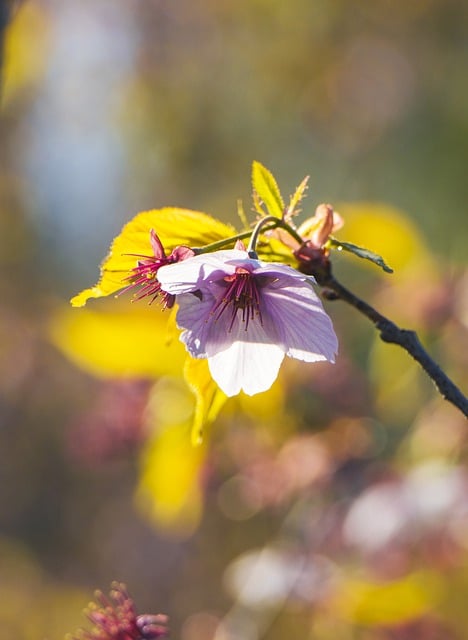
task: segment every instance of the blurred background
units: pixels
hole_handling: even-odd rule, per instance
[[[4,27],[0,137],[0,640],[59,639],[85,622],[81,612],[97,586],[105,590],[113,579],[125,581],[140,611],[169,613],[173,637],[183,640],[313,638],[319,640],[468,639],[468,478],[465,419],[441,398],[405,353],[378,341],[369,322],[339,302],[325,303],[340,336],[340,355],[336,366],[285,363],[279,380],[267,394],[229,401],[199,448],[189,444],[193,399],[176,366],[166,372],[149,347],[161,324],[157,309],[120,300],[96,301],[83,310],[69,309],[68,298],[97,281],[99,264],[122,225],[139,211],[171,205],[204,211],[237,225],[237,198],[250,211],[250,165],[256,159],[273,171],[286,198],[307,173],[312,177],[302,216],[310,216],[319,202],[331,202],[346,220],[338,237],[380,252],[396,272],[391,276],[339,254],[333,264],[342,282],[403,326],[416,329],[429,350],[459,385],[466,388],[468,308],[466,205],[468,198],[468,4],[462,0],[363,1],[191,0],[28,0],[16,3],[2,1],[0,27]]]

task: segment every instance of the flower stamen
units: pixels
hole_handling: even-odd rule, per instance
[[[137,266],[131,269],[131,274],[124,280],[129,283],[119,294],[119,295],[132,289],[139,288],[138,293],[135,293],[133,299],[138,300],[148,296],[152,297],[148,304],[152,304],[162,291],[157,277],[157,272],[159,268],[164,262],[150,256],[145,256],[137,262]]]
[[[245,326],[245,332],[248,328],[249,322],[257,318],[262,325],[262,317],[260,305],[260,297],[256,280],[254,275],[242,267],[238,267],[234,274],[228,275],[223,278],[223,282],[227,283],[227,289],[223,295],[215,304],[212,309],[211,313],[217,320],[229,306],[231,309],[231,322],[228,330],[231,331],[233,327],[239,310],[242,310],[241,319]]]
[[[150,241],[154,254],[153,256],[138,254],[126,254],[138,258],[136,266],[130,270],[130,274],[123,281],[129,284],[116,295],[120,295],[128,291],[137,289],[133,297],[133,301],[138,301],[145,297],[150,297],[149,305],[151,304],[159,297],[161,300],[163,308],[172,308],[175,301],[175,296],[162,290],[157,277],[158,270],[163,266],[175,263],[193,256],[194,252],[188,247],[178,246],[167,257],[163,245],[154,230],[150,231]]]

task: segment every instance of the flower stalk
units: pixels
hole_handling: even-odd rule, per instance
[[[201,247],[191,247],[196,255],[213,252],[227,247],[231,247],[239,240],[245,240],[250,238],[248,251],[254,251],[261,231],[271,231],[277,228],[282,228],[294,238],[297,242],[301,243],[304,241],[294,228],[283,220],[274,216],[266,216],[258,221],[256,226],[253,230],[248,230],[231,236],[227,238],[210,243]]]

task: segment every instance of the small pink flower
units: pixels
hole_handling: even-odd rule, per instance
[[[321,249],[326,243],[330,235],[341,228],[344,224],[342,217],[336,212],[330,204],[320,204],[316,209],[315,215],[302,223],[298,230],[298,232],[310,246],[316,249]]]
[[[139,291],[134,294],[134,299],[139,300],[147,296],[151,297],[150,304],[159,296],[162,298],[164,308],[170,308],[174,305],[175,296],[162,291],[157,276],[158,270],[164,265],[172,264],[196,255],[190,248],[181,246],[175,248],[167,257],[164,248],[155,231],[151,229],[150,236],[150,240],[154,256],[135,255],[138,259],[137,266],[133,268],[131,274],[126,280],[130,283],[118,295],[138,287]]]
[[[300,263],[308,263],[312,261],[321,261],[328,256],[329,251],[325,246],[331,234],[342,227],[344,223],[343,219],[338,213],[334,211],[332,206],[328,204],[321,204],[317,208],[314,216],[306,220],[298,229],[298,233],[304,240],[303,244],[292,247],[294,254]]]
[[[85,612],[93,626],[91,631],[80,629],[77,634],[71,636],[71,640],[155,640],[166,638],[168,634],[167,623],[168,619],[166,615],[160,614],[149,614],[137,615],[133,601],[127,592],[124,584],[115,582],[111,586],[111,591],[108,599],[100,590],[95,592],[97,603],[91,602]]]
[[[196,358],[207,358],[212,377],[227,396],[237,395],[241,390],[250,395],[267,390],[276,378],[284,355],[308,362],[327,360],[333,363],[337,347],[337,339],[331,322],[311,285],[312,279],[285,265],[265,263],[249,257],[247,251],[236,249],[199,255],[179,263],[162,267],[157,275],[163,291],[176,296],[179,306],[177,321],[179,327],[184,329],[181,338],[190,354]]]

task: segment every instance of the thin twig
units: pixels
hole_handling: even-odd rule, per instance
[[[331,266],[329,262],[325,266],[323,262],[318,269],[311,269],[312,274],[316,277],[318,284],[324,287],[324,297],[331,300],[340,299],[349,304],[372,321],[378,330],[382,341],[399,345],[417,361],[433,381],[444,398],[458,408],[468,418],[468,399],[429,355],[422,345],[416,333],[411,330],[402,329],[338,282],[331,273]]]

